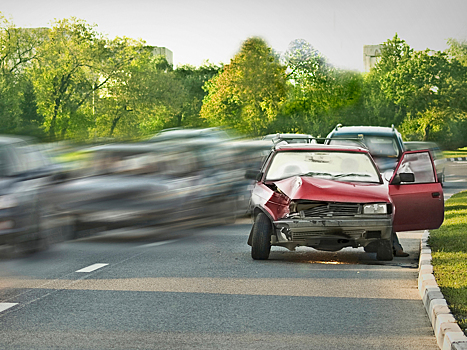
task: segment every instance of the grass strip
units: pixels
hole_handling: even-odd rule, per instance
[[[440,288],[451,310],[459,325],[467,335],[467,191],[465,191],[454,195],[445,202],[445,219],[443,224],[439,229],[430,231],[430,234],[428,242],[432,251],[432,263],[435,277]]]
[[[460,148],[456,150],[447,151],[443,151],[443,153],[444,157],[448,158],[463,157],[467,157],[467,147],[463,147],[465,148]]]

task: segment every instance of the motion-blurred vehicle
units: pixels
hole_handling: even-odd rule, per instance
[[[442,150],[436,142],[424,141],[409,141],[404,143],[404,145],[407,150],[422,150],[426,149],[429,150],[434,162],[437,173],[438,178],[441,183],[444,183],[445,179],[445,168],[447,161],[443,154]]]
[[[206,140],[192,140],[181,142],[172,142],[121,144],[111,144],[94,147],[88,150],[89,157],[86,169],[82,170],[83,176],[67,181],[56,190],[56,196],[61,204],[61,210],[73,217],[77,237],[101,230],[134,227],[165,226],[189,221],[195,224],[195,220],[214,220],[227,222],[235,220],[235,210],[236,198],[232,194],[232,179],[228,169],[231,165],[228,157],[224,157],[213,146],[217,143]]]
[[[293,134],[287,133],[285,134],[277,133],[275,134],[269,134],[263,137],[262,140],[272,141],[274,143],[284,142],[289,144],[298,143],[314,143],[316,142],[313,137],[312,135],[304,134]]]
[[[60,168],[49,161],[46,155],[41,151],[39,147],[31,144],[28,139],[14,136],[0,136],[0,244],[14,245],[24,252],[32,252],[48,245],[52,231],[46,228],[45,221],[52,213],[52,208],[48,190],[59,179]]]
[[[401,135],[394,127],[356,126],[343,126],[339,123],[327,136],[326,144],[335,145],[351,145],[358,146],[365,145],[374,159],[381,173],[394,170],[401,156],[405,150],[404,144]]]
[[[388,183],[384,182],[374,161],[367,149],[353,146],[333,145],[317,145],[296,144],[279,146],[272,151],[260,171],[248,171],[245,176],[256,181],[251,200],[254,223],[248,239],[253,259],[268,259],[271,246],[280,246],[293,250],[298,246],[306,246],[325,251],[337,251],[345,247],[363,247],[368,252],[376,252],[377,260],[393,260],[392,236],[394,232],[438,228],[444,220],[444,204],[442,187],[437,181],[432,160],[428,151],[416,151],[403,153]]]
[[[154,136],[147,140],[147,142],[159,142],[168,141],[179,140],[200,139],[198,138],[206,139],[210,139],[214,141],[225,141],[231,139],[231,138],[225,130],[215,127],[210,128],[174,128],[164,129]]]

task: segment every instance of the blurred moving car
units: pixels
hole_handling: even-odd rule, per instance
[[[444,220],[444,209],[443,192],[441,186],[437,181],[432,161],[428,151],[416,151],[403,153],[388,183],[384,182],[378,169],[367,149],[353,146],[296,144],[275,147],[261,169],[247,172],[246,177],[256,181],[251,200],[254,223],[248,239],[253,259],[268,259],[271,246],[280,246],[293,250],[298,246],[308,246],[320,250],[337,251],[345,247],[364,247],[366,252],[376,252],[377,260],[392,260],[393,256],[392,236],[394,232],[438,228]]]
[[[194,139],[182,142],[172,141],[153,143],[111,144],[94,147],[88,150],[90,154],[86,168],[80,172],[84,175],[68,181],[57,187],[55,194],[61,204],[61,210],[74,217],[76,236],[85,235],[97,230],[134,227],[165,226],[183,222],[192,222],[194,225],[196,220],[229,222],[235,220],[237,199],[233,187],[233,180],[230,170],[233,165],[228,155],[216,148],[217,141]]]
[[[0,136],[0,244],[14,245],[24,252],[31,252],[47,246],[52,232],[46,228],[45,221],[53,210],[49,194],[50,187],[54,185],[59,177],[60,168],[49,161],[47,157],[37,146],[30,144],[28,139],[14,136]]]
[[[358,146],[365,145],[374,159],[381,173],[394,170],[402,154],[405,150],[404,144],[401,135],[394,127],[356,126],[343,126],[339,123],[327,136],[326,144],[335,145],[354,145]]]
[[[231,139],[227,132],[221,128],[213,127],[211,128],[173,128],[165,129],[161,131],[157,134],[146,141],[147,142],[159,142],[175,140],[186,140],[198,138],[209,139],[216,141],[225,141]]]
[[[409,141],[404,143],[404,145],[407,150],[422,150],[426,149],[429,150],[434,162],[437,174],[439,181],[443,184],[445,180],[445,169],[447,161],[443,154],[442,150],[437,143],[428,141]]]

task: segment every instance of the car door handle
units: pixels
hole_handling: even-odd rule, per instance
[[[440,197],[440,193],[438,192],[433,192],[432,195],[433,198],[437,198]]]

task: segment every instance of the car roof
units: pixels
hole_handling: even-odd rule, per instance
[[[362,147],[347,145],[338,145],[316,144],[283,144],[275,146],[275,151],[283,151],[300,150],[308,151],[312,150],[319,151],[339,151],[354,152],[358,152],[369,153],[367,149]]]
[[[180,139],[201,138],[229,139],[229,135],[223,129],[214,127],[212,128],[179,128],[165,129],[161,131],[156,135],[147,140],[149,142],[158,142],[163,141]]]
[[[24,143],[28,143],[26,142],[33,140],[28,140],[28,138],[24,138],[16,136],[2,135],[0,135],[0,144],[5,144]]]
[[[397,132],[394,128],[390,127],[370,126],[339,126],[334,129],[331,133],[332,135],[351,134],[377,135],[381,136],[388,135],[392,135]]]
[[[439,146],[436,142],[428,141],[404,141],[404,145],[405,145],[409,148],[414,149],[412,150],[420,149],[424,149],[439,148]]]
[[[287,133],[285,134],[278,133],[274,134],[269,134],[263,137],[263,140],[267,140],[276,138],[287,139],[312,139],[313,137],[312,135],[306,134],[295,134]]]

